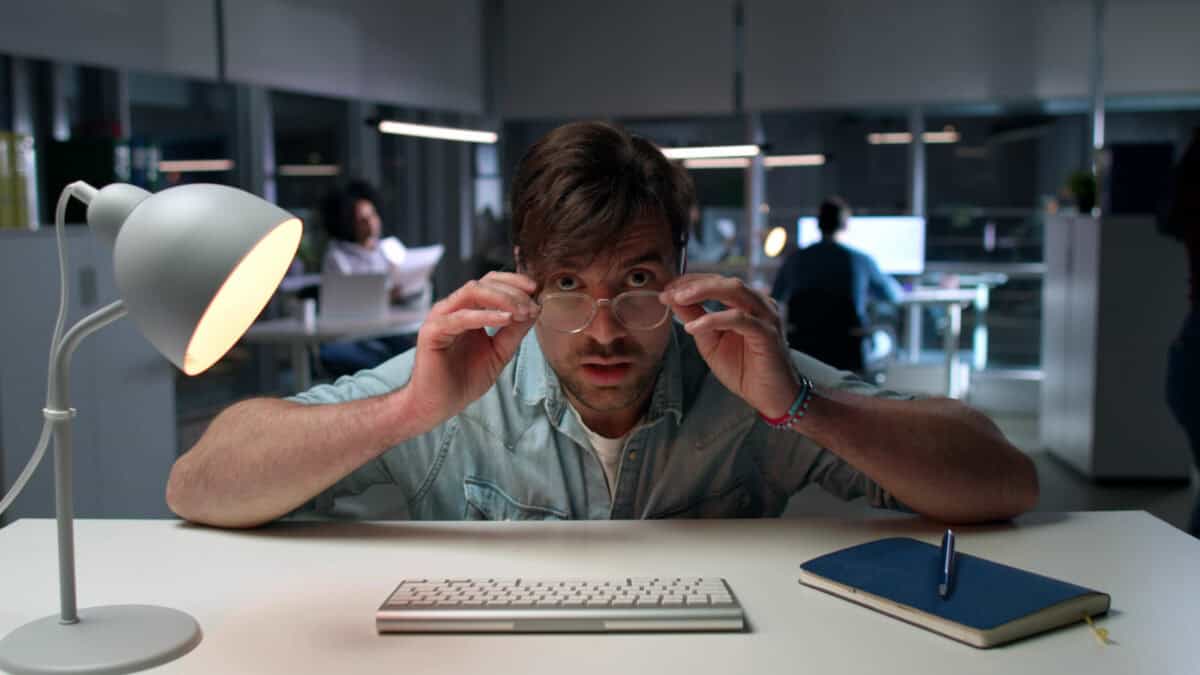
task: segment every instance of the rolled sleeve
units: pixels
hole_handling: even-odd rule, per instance
[[[875,481],[845,460],[832,449],[822,447],[807,437],[790,431],[771,431],[780,450],[774,454],[775,466],[771,472],[785,483],[778,488],[789,494],[794,494],[810,484],[820,485],[826,491],[844,500],[866,497],[873,507],[906,511],[910,510]],[[914,400],[915,396],[876,387],[848,371],[839,370],[800,352],[792,351],[792,360],[798,372],[810,378],[817,388],[844,391],[858,395],[899,400]]]
[[[440,427],[391,448],[375,459],[359,467],[285,517],[293,520],[332,519],[406,519],[412,517],[414,496],[420,493],[417,487],[433,469],[430,457],[439,445],[442,432]],[[324,405],[341,403],[384,395],[406,385],[411,376],[414,353],[411,349],[373,369],[342,377],[333,383],[320,385],[285,399],[305,405]],[[400,468],[395,465],[400,456],[404,460]]]

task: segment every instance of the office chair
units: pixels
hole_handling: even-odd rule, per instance
[[[851,297],[818,289],[800,289],[792,292],[787,303],[786,337],[789,347],[798,350],[834,367],[859,373],[864,372],[864,337],[866,333],[858,315]]]

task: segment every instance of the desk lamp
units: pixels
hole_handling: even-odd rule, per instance
[[[18,673],[124,673],[160,665],[186,654],[202,640],[199,625],[191,616],[172,608],[143,605],[114,605],[77,609],[75,591],[70,420],[75,414],[68,401],[69,361],[81,339],[128,314],[156,349],[189,376],[203,372],[227,352],[257,317],[282,279],[297,250],[302,234],[302,223],[289,213],[246,192],[226,186],[203,184],[179,186],[153,194],[131,185],[113,184],[98,190],[81,181],[65,187],[55,211],[60,269],[60,307],[52,341],[44,428],[33,457],[0,505],[0,514],[14,500],[43,456],[51,431],[55,442],[55,480],[59,565],[60,613],[31,622],[0,639],[0,669]],[[121,298],[82,319],[62,335],[68,296],[62,235],[65,207],[72,196],[87,204],[87,221],[95,236],[113,247],[115,278]]]

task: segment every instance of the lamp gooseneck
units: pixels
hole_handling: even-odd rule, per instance
[[[58,540],[60,592],[60,622],[65,624],[78,622],[76,599],[73,525],[71,420],[73,413],[69,406],[69,377],[71,356],[83,338],[124,316],[127,312],[122,301],[117,301],[83,318],[69,330],[58,345],[54,356],[46,407],[43,412],[54,428],[55,474],[55,490]]]

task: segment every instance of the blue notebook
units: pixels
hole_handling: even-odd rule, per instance
[[[956,553],[954,575],[950,596],[944,600],[937,593],[941,569],[940,547],[910,538],[888,538],[862,544],[819,557],[802,564],[800,582],[976,647],[988,648],[1107,612],[1112,601],[1108,594],[962,553]]]

